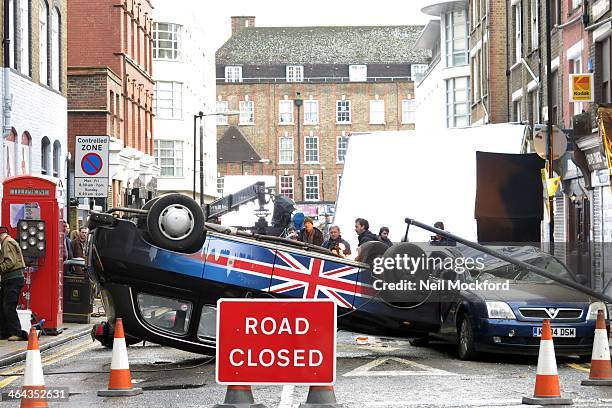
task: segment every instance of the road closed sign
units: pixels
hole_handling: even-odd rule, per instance
[[[570,102],[593,102],[594,94],[593,74],[570,74],[569,82],[570,86],[570,92],[569,90],[570,98]]]
[[[289,384],[330,385],[335,382],[336,360],[336,306],[332,301],[312,299],[281,300],[273,299],[220,299],[218,302],[217,317],[216,380],[221,385]]]
[[[75,147],[75,197],[108,197],[109,172],[108,167],[109,143],[109,136],[77,136]]]

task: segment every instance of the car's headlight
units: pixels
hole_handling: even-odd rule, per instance
[[[516,317],[508,304],[504,302],[494,301],[487,301],[486,304],[488,313],[488,317],[494,319],[516,319]]]
[[[608,310],[606,306],[603,302],[595,302],[590,304],[587,315],[587,320],[596,320],[597,318],[597,314],[598,310],[603,310],[604,312],[604,318],[607,319],[609,315]]]

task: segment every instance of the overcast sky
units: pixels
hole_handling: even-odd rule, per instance
[[[432,18],[419,12],[425,3],[432,4],[433,0],[377,0],[372,2],[321,0],[309,0],[297,2],[292,2],[272,0],[227,0],[222,2],[222,7],[217,6],[212,10],[206,10],[209,14],[207,20],[211,25],[209,32],[213,37],[215,48],[220,47],[231,35],[230,16],[247,15],[256,17],[256,26],[277,26],[350,25],[397,25],[424,24]],[[220,4],[206,2],[199,5],[208,8],[205,4]]]

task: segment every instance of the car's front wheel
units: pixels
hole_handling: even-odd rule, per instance
[[[459,358],[463,360],[472,360],[476,358],[477,354],[475,347],[474,340],[474,336],[471,319],[469,314],[463,314],[459,322],[458,327],[458,337],[457,341],[458,353]]]

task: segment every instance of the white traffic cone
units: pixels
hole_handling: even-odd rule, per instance
[[[581,385],[590,386],[612,386],[612,365],[610,355],[608,335],[605,322],[603,310],[599,310],[597,317],[592,354],[591,363],[591,367],[588,379],[582,380]]]
[[[36,330],[33,326],[30,330],[28,338],[28,346],[26,354],[26,360],[23,387],[22,388],[23,397],[21,399],[21,407],[48,407],[47,399],[38,397],[45,391],[45,386],[41,358]]]

